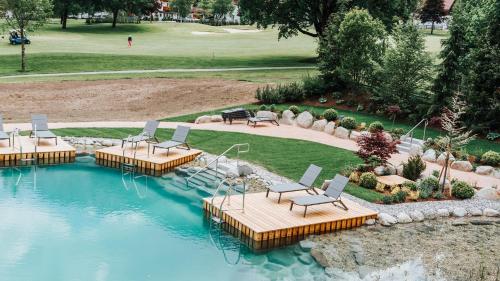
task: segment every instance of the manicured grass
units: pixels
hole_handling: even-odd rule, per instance
[[[415,124],[400,120],[397,119],[393,127],[392,120],[384,116],[379,116],[363,112],[349,111],[348,110],[336,109],[340,115],[354,117],[358,123],[364,122],[368,125],[375,121],[380,121],[384,126],[386,130],[393,128],[402,128],[406,134]],[[476,155],[480,155],[489,150],[500,152],[500,144],[484,139],[476,139],[469,143],[466,148],[467,152]],[[222,109],[201,113],[163,119],[164,121],[187,122],[192,122],[199,116],[207,114],[211,115],[215,114],[219,114]],[[303,105],[297,105],[302,111],[304,110],[313,111],[318,114],[322,114],[326,107],[311,106]],[[425,134],[425,139],[430,137],[434,138],[443,134],[443,132],[434,128],[427,128]],[[422,125],[414,130],[414,137],[419,138],[424,138],[424,130]],[[284,110],[289,108],[291,104],[283,104],[279,105],[276,105],[277,110]],[[256,109],[260,107],[259,105],[244,105],[240,106],[249,109]]]
[[[323,167],[323,171],[316,183],[318,185],[341,171],[344,167],[361,163],[359,159],[350,151],[312,142],[305,141],[259,136],[237,133],[193,130],[189,137],[189,142],[194,147],[213,154],[220,154],[232,145],[238,143],[250,143],[250,152],[246,154],[241,154],[241,158],[262,166],[275,173],[294,180],[299,180],[308,165],[312,163]],[[61,136],[82,136],[93,137],[124,138],[131,134],[139,134],[141,129],[90,129],[58,129],[52,131]],[[346,190],[346,192],[371,202],[380,201],[383,196],[379,193],[350,184]],[[173,130],[159,129],[157,136],[161,139],[167,139],[171,137]]]

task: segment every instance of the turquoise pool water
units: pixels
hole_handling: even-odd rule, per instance
[[[137,187],[128,181],[124,185],[120,171],[96,166],[91,157],[79,157],[76,163],[57,166],[37,167],[35,176],[34,168],[23,168],[18,186],[19,172],[11,169],[0,169],[0,280],[16,281],[35,280],[65,281],[114,280],[118,281],[165,280],[323,280],[324,271],[311,258],[308,253],[301,252],[298,246],[276,249],[266,253],[256,254],[244,247],[228,247],[225,253],[212,243],[209,236],[209,225],[203,214],[200,200],[208,195],[195,190],[186,191],[170,185],[168,179],[141,178],[136,181]],[[226,237],[226,245],[239,245],[236,238]]]

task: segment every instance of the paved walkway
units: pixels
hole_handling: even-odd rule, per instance
[[[162,122],[159,128],[174,128],[179,125],[186,125],[196,130],[208,130],[215,131],[236,132],[257,135],[310,141],[344,149],[353,151],[357,151],[358,147],[354,141],[343,139],[321,132],[294,126],[283,125],[279,126],[266,125],[258,126],[255,128],[239,122],[232,125],[221,123],[213,123],[199,124],[175,122]],[[145,122],[129,122],[114,121],[110,122],[83,122],[61,123],[52,123],[48,126],[53,129],[64,128],[143,128]],[[451,170],[451,177],[468,182],[473,185],[481,187],[500,186],[500,180],[489,176],[480,175],[470,172],[466,172],[455,170]],[[389,161],[393,166],[398,166],[409,158],[407,154],[394,154]],[[5,124],[5,129],[8,131],[18,128],[22,130],[31,130],[31,123],[19,123],[17,124]],[[433,170],[440,170],[441,166],[435,163],[427,162],[427,168],[424,173],[430,175]]]
[[[314,69],[317,67],[311,66],[304,66],[302,67],[298,66],[296,67],[253,67],[231,68],[173,68],[165,69],[143,70],[133,70],[111,71],[80,72],[64,73],[31,74],[21,75],[0,76],[0,79],[24,78],[43,77],[56,77],[71,76],[94,75],[124,74],[136,74],[159,73],[189,73],[212,72],[221,72],[244,71],[252,71],[275,70],[287,70],[310,69]]]

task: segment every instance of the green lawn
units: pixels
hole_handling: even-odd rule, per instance
[[[206,131],[195,130],[190,133],[189,143],[197,148],[213,154],[220,154],[232,145],[238,143],[250,143],[250,153],[242,154],[242,158],[262,166],[275,173],[297,181],[309,164],[313,163],[324,168],[316,185],[332,177],[348,165],[356,165],[361,161],[350,151],[312,142],[279,138],[259,136],[237,133]],[[124,138],[131,134],[139,134],[141,129],[90,129],[58,129],[52,131],[61,136],[82,136],[93,137]],[[346,190],[346,192],[371,202],[380,201],[383,196],[379,193],[350,184]],[[161,139],[167,139],[171,137],[173,130],[160,129],[156,135]]]
[[[378,121],[382,122],[385,128],[389,129],[393,127],[391,120],[383,116],[377,116],[372,114],[361,112],[352,111],[337,109],[339,115],[354,117],[359,122],[365,122],[368,126],[371,122]],[[468,153],[480,155],[489,150],[500,152],[500,144],[484,139],[476,139],[467,145],[466,149]],[[222,109],[205,112],[163,119],[164,121],[185,122],[192,122],[199,116],[207,114],[210,115],[219,114]],[[413,124],[403,121],[396,120],[393,128],[403,128],[405,132],[409,131],[415,124]],[[299,105],[297,106],[302,110],[306,110],[313,111],[320,114],[327,108],[323,107],[319,107]],[[427,128],[425,135],[426,138],[430,137],[434,138],[442,134],[442,131],[432,128]],[[422,126],[414,130],[414,136],[417,138],[423,138],[424,131]],[[275,106],[279,110],[284,110],[289,108],[290,104],[284,104]],[[259,105],[243,105],[241,106],[250,109],[255,109],[259,107]]]

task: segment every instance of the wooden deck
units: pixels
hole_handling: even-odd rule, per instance
[[[8,140],[0,141],[0,167],[4,167],[25,165],[29,165],[34,162],[24,161],[21,160],[37,158],[39,164],[55,164],[72,162],[75,160],[76,152],[75,148],[70,145],[59,138],[57,146],[54,139],[41,140],[38,146],[35,149],[36,139],[25,136],[15,137],[15,142],[9,147]]]
[[[173,170],[174,168],[194,160],[202,151],[194,149],[189,150],[173,148],[167,155],[167,151],[162,149],[156,149],[154,156],[152,153],[152,145],[148,147],[147,143],[143,142],[139,144],[136,152],[129,147],[125,150],[125,155],[121,146],[116,146],[100,149],[95,152],[96,160],[97,164],[109,167],[121,168],[121,163],[133,164],[137,165],[138,172],[154,176],[160,176]]]
[[[230,207],[226,201],[223,206],[222,219],[231,227],[238,230],[254,244],[254,248],[259,249],[272,246],[277,243],[282,244],[279,240],[295,241],[311,234],[327,233],[360,226],[368,219],[377,217],[377,212],[364,207],[347,199],[342,200],[350,210],[346,211],[330,204],[310,206],[307,212],[307,216],[303,217],[303,207],[295,206],[290,212],[290,198],[308,195],[304,192],[298,192],[284,193],[280,204],[277,203],[277,194],[270,193],[268,199],[264,192],[247,194],[245,200],[245,211],[237,210],[242,208],[242,195],[230,196]],[[204,198],[204,209],[216,217],[220,217],[219,208],[223,197],[216,197],[212,206],[210,198]]]

